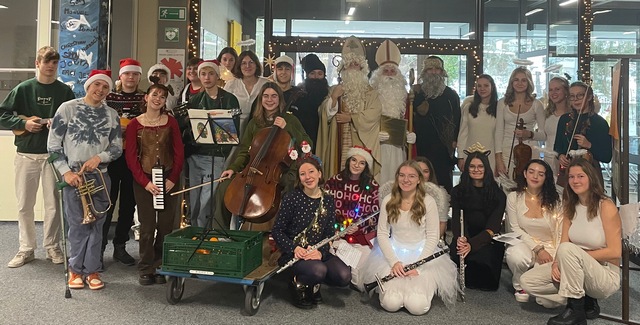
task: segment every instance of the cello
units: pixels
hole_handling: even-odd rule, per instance
[[[514,169],[512,175],[512,179],[516,182],[517,178],[524,177],[523,175],[526,164],[531,160],[532,156],[532,148],[528,145],[522,142],[522,137],[518,138],[519,143],[513,148],[514,164]],[[521,130],[526,130],[523,119],[519,118],[518,122],[516,124],[516,129]]]
[[[249,151],[250,158],[248,163],[242,171],[237,174],[231,182],[224,196],[224,202],[227,208],[232,214],[240,216],[253,223],[263,223],[272,219],[277,213],[281,197],[282,188],[279,184],[280,178],[283,172],[291,163],[291,159],[288,154],[291,137],[287,131],[275,125],[273,125],[257,132],[252,141]]]

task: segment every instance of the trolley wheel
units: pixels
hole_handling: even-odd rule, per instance
[[[173,305],[180,301],[184,292],[184,288],[185,278],[180,277],[170,276],[169,281],[167,288],[166,297],[168,302]]]
[[[248,286],[245,291],[245,302],[244,311],[246,315],[251,316],[256,314],[260,306],[261,301],[260,300],[260,294],[258,286]]]

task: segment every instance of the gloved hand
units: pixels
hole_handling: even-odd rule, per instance
[[[379,134],[379,142],[383,142],[389,140],[390,136],[388,132],[384,131],[380,131]]]
[[[408,145],[409,144],[415,144],[416,140],[416,134],[413,132],[407,132],[406,137]]]

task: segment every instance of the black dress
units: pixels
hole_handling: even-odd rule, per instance
[[[417,92],[413,104],[414,110],[414,128],[416,135],[416,147],[417,155],[426,157],[432,162],[438,183],[450,193],[453,185],[452,174],[453,166],[458,162],[453,153],[453,144],[457,139],[460,126],[461,113],[460,104],[460,99],[455,91],[448,87],[446,87],[442,95],[432,99],[427,99],[423,91]],[[428,112],[423,116],[417,113],[416,108],[422,104],[426,100],[430,106]]]
[[[465,284],[467,288],[493,291],[498,290],[505,248],[503,243],[493,241],[491,235],[485,230],[489,229],[495,233],[500,231],[506,203],[506,195],[493,184],[496,188],[491,192],[495,193],[492,198],[485,198],[483,194],[483,188],[471,187],[462,199],[458,197],[461,185],[453,188],[451,196],[452,209],[453,213],[452,224],[453,239],[450,246],[450,254],[453,261],[459,266],[459,259],[456,246],[457,240],[460,236],[460,211],[464,210],[464,217],[465,235],[471,245],[471,252],[465,257]]]

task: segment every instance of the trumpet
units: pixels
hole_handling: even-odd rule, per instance
[[[102,185],[96,185],[96,179],[88,179],[84,173],[79,174],[83,177],[83,182],[76,188],[81,201],[83,210],[83,217],[82,224],[89,224],[95,222],[97,215],[106,213],[111,208],[112,204],[108,190],[105,185],[106,183],[102,172],[98,169],[97,169]],[[109,202],[108,207],[103,211],[96,211],[92,196],[100,192],[104,192]]]

